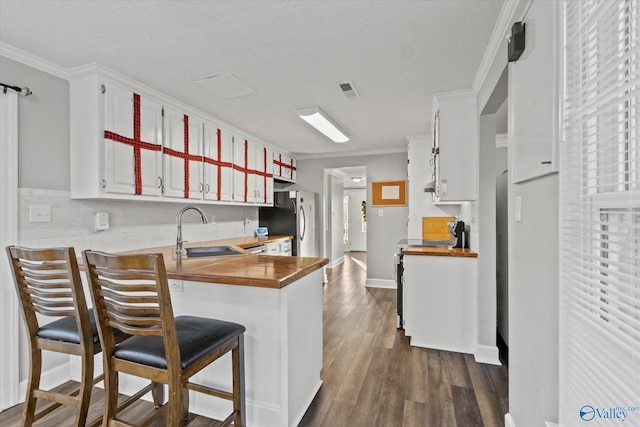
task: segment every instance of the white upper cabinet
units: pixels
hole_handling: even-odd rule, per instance
[[[177,108],[165,107],[164,112],[164,148],[163,152],[164,168],[164,196],[188,199],[202,199],[204,190],[202,175],[203,120],[195,116],[187,114]]]
[[[269,205],[273,203],[273,175],[271,166],[272,152],[264,145],[253,142],[241,136],[235,136],[233,147],[234,188],[233,197],[234,201],[248,203],[252,203],[264,205]]]
[[[287,182],[295,183],[296,179],[296,160],[289,156],[280,152],[275,151],[273,154],[273,171],[274,179]]]
[[[521,56],[517,61],[509,63],[509,97],[508,108],[509,130],[509,144],[512,164],[511,169],[513,183],[517,183],[538,177],[558,172],[558,142],[560,137],[559,114],[560,97],[562,93],[561,85],[563,73],[561,64],[562,40],[558,29],[562,27],[559,23],[561,3],[537,1],[532,3],[523,20],[526,32],[526,46]]]
[[[221,201],[232,201],[233,187],[233,136],[231,132],[216,125],[210,122],[205,122],[204,127],[204,156],[203,160],[204,180],[204,200]]]
[[[143,85],[96,64],[92,64],[72,70],[70,74],[71,198],[100,198],[173,201],[196,200],[214,203],[273,205],[273,158],[272,149],[242,134],[229,125],[221,126],[217,120]]]
[[[467,92],[450,93],[434,95],[434,140],[431,156],[431,167],[435,169],[436,201],[445,202],[477,200],[477,162],[478,128],[477,103],[475,95]]]

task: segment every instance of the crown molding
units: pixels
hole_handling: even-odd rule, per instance
[[[375,155],[390,154],[407,153],[408,151],[407,147],[402,148],[397,148],[374,150],[356,151],[340,152],[336,152],[318,153],[310,154],[292,153],[296,160],[306,160],[343,157],[347,157],[364,156]]]
[[[8,58],[26,65],[38,70],[52,75],[68,81],[70,78],[70,74],[69,70],[59,65],[43,59],[32,54],[7,44],[0,41],[0,56]]]

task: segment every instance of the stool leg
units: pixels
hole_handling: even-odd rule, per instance
[[[107,367],[107,363],[105,360],[104,365],[104,375],[105,397],[105,408],[103,416],[103,425],[104,427],[108,426],[111,420],[115,418],[117,414],[118,392],[118,373]]]
[[[78,399],[78,404],[75,421],[75,426],[80,427],[84,427],[86,423],[93,383],[94,362],[93,351],[91,351],[91,354],[86,354],[82,356],[82,372],[80,389],[77,397]]]
[[[39,388],[40,383],[42,363],[41,350],[35,349],[31,345],[30,358],[29,378],[23,413],[23,421],[22,426],[29,427],[34,423],[35,409],[37,401],[34,395],[34,391]]]
[[[171,378],[168,385],[169,396],[168,397],[168,404],[167,427],[178,427],[181,423],[183,419],[184,413],[183,393],[183,389],[180,378]]]
[[[154,404],[156,408],[159,408],[164,402],[164,386],[162,383],[158,383],[154,382],[153,384],[152,391],[152,395]]]
[[[245,383],[244,364],[244,343],[243,334],[238,337],[238,346],[232,350],[233,380],[233,403],[234,411],[238,411],[238,416],[233,423],[237,427],[245,427],[246,425]]]

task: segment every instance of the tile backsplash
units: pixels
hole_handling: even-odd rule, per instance
[[[188,205],[198,206],[206,213],[209,223],[203,225],[197,212],[185,212],[182,218],[183,239],[192,242],[213,240],[253,235],[258,223],[258,208],[251,207],[199,204],[186,200],[182,203],[105,200],[72,200],[68,191],[62,191],[23,188],[19,190],[19,245],[38,247],[61,246],[74,246],[77,252],[87,249],[93,249],[113,252],[161,246],[174,245],[176,238],[176,217],[181,208]],[[31,223],[29,219],[30,205],[51,205],[51,222],[43,223]],[[95,213],[109,213],[110,230],[95,231],[94,221]]]

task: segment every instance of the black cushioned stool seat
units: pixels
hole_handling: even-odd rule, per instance
[[[189,316],[177,316],[175,320],[176,329],[181,361],[181,368],[184,369],[214,350],[232,340],[245,331],[245,327],[239,324],[213,319]],[[162,369],[167,369],[167,363],[163,338],[155,336],[133,336],[118,345],[113,353],[116,358]]]
[[[37,332],[37,337],[40,338],[49,340],[80,344],[80,337],[77,326],[77,322],[75,316],[67,316],[40,327]],[[99,342],[99,336],[93,311],[89,311],[90,326],[93,338],[93,343],[96,344]],[[118,330],[114,330],[115,337],[124,338],[125,334]]]

